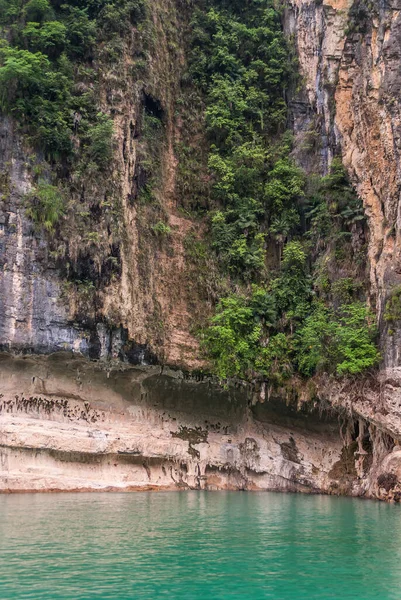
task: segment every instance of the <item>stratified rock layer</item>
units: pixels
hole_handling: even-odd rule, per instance
[[[335,490],[336,485],[346,485],[351,493],[357,493],[356,481],[331,478],[329,473],[340,459],[343,444],[336,419],[319,419],[318,415],[300,412],[273,401],[255,409],[249,405],[245,388],[219,390],[208,380],[185,379],[181,373],[153,367],[108,369],[62,353],[42,358],[2,356],[1,365],[0,438],[0,489],[4,491],[40,490],[153,489],[189,488],[210,489],[265,489],[303,491]]]
[[[355,495],[380,496],[378,478],[389,471],[401,474],[399,453],[390,439],[373,429],[369,432],[360,429],[357,439],[346,418],[339,422],[337,414],[328,415],[287,406],[277,399],[254,405],[249,390],[241,386],[227,390],[218,389],[212,381],[187,378],[180,372],[156,367],[108,367],[63,353],[43,357],[15,357],[5,354],[1,356],[0,442],[0,491],[114,490],[223,489],[268,490],[338,493]]]

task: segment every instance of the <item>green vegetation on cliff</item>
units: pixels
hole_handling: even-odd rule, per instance
[[[270,2],[256,3],[217,2],[207,4],[196,10],[193,19],[193,40],[190,61],[190,74],[204,94],[206,130],[210,146],[208,165],[213,180],[212,197],[221,208],[214,213],[212,219],[213,246],[221,262],[231,273],[249,280],[259,275],[263,269],[266,228],[273,221],[291,229],[300,222],[296,210],[289,208],[292,196],[298,196],[302,183],[302,174],[284,157],[275,164],[278,154],[287,154],[275,148],[271,141],[285,127],[287,112],[284,96],[287,83],[293,71],[286,42],[281,29],[280,16]]]
[[[0,109],[14,117],[30,137],[31,143],[49,159],[85,164],[100,170],[106,167],[111,157],[112,123],[108,116],[98,111],[98,74],[93,67],[96,44],[108,45],[123,33],[129,23],[137,24],[143,18],[145,7],[143,0],[121,0],[117,2],[109,0],[76,1],[63,3],[47,0],[0,0],[0,24],[3,34],[0,47]]]
[[[47,230],[47,237],[54,266],[59,267],[61,276],[78,287],[83,280],[90,287],[99,289],[121,273],[120,248],[124,238],[121,228],[121,190],[115,151],[117,145],[114,115],[122,113],[116,105],[122,90],[126,88],[125,54],[135,38],[138,47],[130,57],[129,76],[135,78],[132,95],[140,96],[143,83],[138,73],[145,74],[150,40],[149,29],[151,25],[146,0],[69,0],[61,2],[54,0],[0,0],[0,113],[11,117],[24,146],[25,164],[33,188],[25,196],[26,213],[37,228]]]
[[[215,314],[201,333],[204,348],[215,372],[221,380],[235,376],[250,380],[265,379],[280,386],[296,372],[306,377],[324,371],[338,375],[357,374],[377,364],[380,357],[375,345],[376,330],[373,316],[364,303],[363,244],[357,241],[364,237],[364,218],[362,204],[352,189],[340,160],[335,159],[327,177],[309,177],[291,160],[292,140],[286,128],[287,110],[285,99],[295,85],[296,71],[291,49],[282,32],[281,17],[274,1],[227,2],[223,0],[211,0],[201,3],[194,13],[190,73],[192,80],[201,93],[205,103],[204,118],[209,147],[208,164],[211,202],[210,219],[211,246],[232,291],[218,301]]]
[[[99,286],[100,272],[106,283],[120,274],[120,245],[126,232],[120,229],[121,188],[113,171],[115,142],[113,117],[125,109],[112,98],[126,98],[133,88],[130,109],[133,115],[124,125],[132,128],[130,142],[135,145],[135,172],[130,174],[133,184],[127,202],[141,207],[146,218],[148,238],[159,246],[172,240],[175,232],[167,222],[157,194],[167,170],[162,158],[168,121],[179,160],[177,188],[184,199],[183,206],[208,224],[207,239],[187,241],[195,263],[207,271],[211,254],[219,280],[208,287],[208,301],[215,302],[214,314],[200,333],[203,349],[219,379],[238,377],[250,380],[268,380],[279,387],[296,374],[306,378],[323,371],[339,376],[357,374],[376,365],[380,357],[375,344],[374,317],[367,308],[364,269],[366,256],[364,212],[338,157],[325,177],[304,173],[293,159],[293,140],[287,125],[287,102],[299,80],[292,45],[284,36],[279,3],[274,0],[177,0],[183,21],[191,21],[187,71],[182,78],[182,97],[173,99],[173,85],[162,101],[151,93],[149,49],[155,39],[155,19],[147,0],[0,0],[0,112],[11,115],[36,155],[30,162],[34,187],[27,197],[27,213],[38,226],[54,235],[60,222],[69,215],[82,252],[80,268],[68,261],[68,226],[56,255],[61,257],[67,279],[90,289]],[[159,93],[171,75],[164,65],[155,70]],[[176,36],[169,31],[165,48],[157,48],[154,54],[175,51]],[[387,306],[386,320],[393,319],[398,307],[394,298]],[[195,273],[195,277],[207,283],[207,272]]]

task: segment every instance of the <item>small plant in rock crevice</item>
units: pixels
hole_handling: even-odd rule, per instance
[[[162,237],[168,236],[171,234],[171,230],[170,226],[166,224],[162,221],[160,221],[151,227],[151,228],[154,234],[155,234]]]

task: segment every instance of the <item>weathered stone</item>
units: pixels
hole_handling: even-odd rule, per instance
[[[322,419],[312,414],[308,422],[297,412],[279,401],[270,407],[268,401],[256,414],[249,406],[246,389],[220,390],[210,382],[160,374],[160,367],[129,367],[108,370],[100,364],[63,353],[46,357],[14,357],[5,354],[1,356],[0,385],[0,491],[45,490],[154,489],[234,489],[330,492],[333,482],[329,474],[342,451],[343,445],[336,419]],[[361,493],[361,486],[355,477],[351,493]]]
[[[0,120],[0,348],[15,353],[45,354],[49,357],[2,357],[0,376],[0,490],[53,489],[176,489],[191,488],[270,489],[351,494],[394,500],[401,498],[401,352],[401,321],[388,323],[382,318],[392,290],[401,284],[401,207],[400,201],[401,95],[401,0],[379,1],[364,24],[352,29],[353,0],[286,0],[285,30],[294,36],[305,86],[291,104],[291,117],[296,139],[294,157],[309,172],[327,173],[333,155],[341,149],[344,163],[364,203],[370,231],[368,254],[372,302],[378,310],[384,364],[380,374],[356,382],[339,383],[322,377],[318,385],[320,401],[333,413],[292,409],[275,397],[256,404],[243,386],[222,391],[210,379],[185,378],[181,372],[154,366],[157,361],[150,348],[155,348],[162,364],[194,369],[204,366],[191,330],[198,304],[188,277],[185,250],[185,237],[194,232],[194,223],[175,209],[175,183],[177,164],[173,145],[180,135],[173,118],[172,99],[178,88],[183,51],[158,53],[151,64],[155,97],[133,88],[129,93],[107,91],[107,101],[113,104],[118,170],[121,175],[121,226],[125,243],[117,245],[105,235],[113,261],[121,263],[116,280],[106,277],[102,290],[96,289],[96,306],[89,306],[88,315],[77,309],[77,298],[66,290],[62,275],[69,272],[65,259],[52,257],[46,233],[35,229],[25,213],[26,195],[33,186],[25,149],[10,120]],[[137,160],[138,114],[142,101],[161,113],[166,126],[166,147],[162,158],[164,179],[161,203],[174,233],[170,248],[147,253],[136,200],[140,187],[147,183]],[[89,254],[79,253],[75,237],[69,249],[77,276],[96,275],[98,268]],[[320,136],[313,153],[300,152],[302,145],[314,145],[314,135]],[[160,47],[167,48],[163,27],[156,27]],[[169,12],[175,14],[175,3],[165,0]],[[175,73],[167,83],[164,73]],[[68,350],[70,354],[51,353]]]

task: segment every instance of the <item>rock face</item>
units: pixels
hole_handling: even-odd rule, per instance
[[[166,368],[123,366],[119,363],[95,363],[62,351],[46,357],[1,355],[0,442],[0,491],[60,491],[204,489],[210,490],[223,489],[294,491],[398,498],[399,491],[393,480],[401,476],[399,450],[390,436],[383,433],[383,423],[377,420],[378,428],[361,420],[350,425],[346,412],[340,420],[337,411],[320,412],[322,408],[287,406],[280,399],[272,398],[266,403],[254,402],[250,390],[243,386],[223,390],[207,379],[197,380]]]
[[[369,260],[372,303],[376,304],[382,325],[385,302],[392,290],[401,283],[400,274],[400,105],[399,92],[401,83],[399,71],[401,52],[401,3],[396,0],[374,3],[346,0],[325,0],[320,3],[304,0],[289,0],[286,19],[288,31],[295,36],[301,70],[304,77],[308,105],[313,109],[312,115],[320,117],[324,156],[323,170],[336,146],[341,150],[344,163],[363,201],[370,229]],[[388,336],[383,330],[382,341],[386,368],[399,367],[397,334]]]
[[[273,400],[263,405],[252,405],[244,387],[219,390],[209,381],[184,378],[182,373],[158,367],[105,367],[64,352],[46,357],[12,357],[5,354],[1,357],[0,442],[0,491],[54,490],[213,489],[281,490],[286,491],[363,493],[365,489],[344,453],[337,417],[299,411]]]
[[[32,185],[28,153],[11,120],[0,118],[0,340],[1,357],[0,440],[0,491],[126,489],[264,489],[352,494],[391,499],[401,496],[401,452],[397,443],[401,438],[401,319],[385,320],[386,306],[401,285],[400,125],[401,0],[384,0],[374,3],[361,0],[285,0],[285,30],[294,38],[305,86],[291,103],[296,149],[311,133],[319,135],[319,151],[310,159],[295,149],[295,158],[308,170],[326,173],[333,155],[339,151],[364,204],[370,235],[368,248],[371,303],[377,308],[384,362],[378,378],[342,385],[322,380],[318,392],[327,410],[323,411],[291,408],[277,398],[255,405],[246,388],[220,389],[208,379],[197,380],[155,363],[193,370],[201,366],[197,342],[191,333],[197,311],[209,311],[209,298],[201,298],[192,278],[185,245],[198,234],[199,225],[176,208],[177,158],[173,146],[180,138],[180,122],[175,118],[177,89],[184,58],[184,46],[180,36],[179,3],[169,1],[154,3],[155,45],[159,50],[152,58],[148,86],[121,91],[114,73],[105,73],[105,105],[112,108],[116,128],[118,193],[121,201],[117,233],[105,222],[91,223],[108,252],[97,266],[88,255],[79,256],[76,246],[82,232],[75,221],[63,232],[66,251],[60,259],[45,234],[34,228],[25,211],[25,197]],[[165,132],[160,159],[161,168],[160,215],[149,214],[148,209],[133,202],[143,184],[138,137],[143,111],[160,112]],[[84,305],[60,274],[73,254],[82,267],[76,275],[84,279],[94,270],[105,282]],[[170,242],[145,236],[145,223],[162,215],[175,234]],[[176,30],[175,51],[170,53],[166,37]],[[118,262],[117,277],[105,265]],[[122,80],[130,68],[128,57],[122,67]]]
[[[400,284],[400,94],[401,23],[400,16],[401,3],[397,0],[370,3],[363,0],[324,0],[318,3],[310,0],[288,0],[286,11],[286,28],[294,37],[305,86],[304,95],[300,98],[307,106],[293,122],[297,138],[301,140],[308,128],[317,126],[321,135],[322,147],[320,167],[324,173],[334,151],[339,150],[353,182],[364,203],[370,234],[368,248],[371,301],[377,310],[378,315],[383,362],[378,381],[368,382],[356,393],[348,385],[342,390],[325,388],[330,402],[335,405],[345,407],[399,440],[401,431],[398,415],[401,401],[400,386],[400,323],[398,315],[389,320],[385,318],[386,307]]]
[[[0,169],[2,174],[1,189],[2,196],[0,234],[1,238],[0,255],[2,272],[1,277],[0,306],[1,317],[0,324],[0,342],[3,348],[7,347],[15,350],[27,348],[41,352],[50,352],[63,349],[63,345],[82,350],[84,340],[79,340],[79,333],[69,325],[66,310],[59,299],[61,294],[60,283],[55,272],[42,267],[47,251],[47,245],[42,236],[35,236],[31,222],[26,218],[23,203],[24,195],[29,192],[31,185],[25,164],[25,157],[18,138],[14,132],[13,124],[7,119],[3,119],[0,125]]]
[[[53,236],[35,227],[26,214],[27,196],[34,186],[34,172],[43,159],[18,132],[16,124],[0,115],[0,259],[2,270],[0,277],[0,348],[43,353],[72,349],[92,359],[119,358],[132,364],[154,362],[151,347],[163,362],[193,368],[200,367],[198,343],[190,331],[193,324],[193,310],[207,310],[207,302],[199,302],[186,259],[185,243],[189,235],[196,238],[200,227],[177,209],[176,182],[177,160],[174,153],[174,144],[179,135],[175,115],[178,88],[183,66],[183,43],[178,9],[174,1],[167,0],[152,4],[153,44],[145,81],[132,76],[132,57],[136,52],[134,34],[122,40],[124,50],[117,64],[103,66],[100,105],[114,117],[115,161],[107,176],[112,182],[90,177],[70,192],[66,212]],[[154,160],[158,165],[160,184],[154,192],[156,199],[152,207],[138,201],[139,194],[146,184],[146,175],[141,164],[141,154],[150,150],[142,148],[146,116],[155,119],[156,114],[163,133]],[[161,219],[171,228],[172,236],[162,241],[151,229]],[[168,51],[167,35],[176,50]],[[50,171],[43,176],[51,180]]]
[[[118,358],[134,364],[152,362],[153,358],[144,344],[127,343],[127,331],[122,327],[111,327],[102,321],[78,320],[73,315],[73,302],[69,306],[68,297],[69,293],[56,267],[43,231],[37,232],[27,216],[25,199],[31,188],[31,178],[27,167],[26,154],[21,146],[21,141],[9,119],[3,119],[0,123],[0,185],[2,195],[0,201],[0,262],[2,271],[0,277],[0,349],[5,350],[40,353],[46,354],[64,350],[75,351],[89,358]]]

